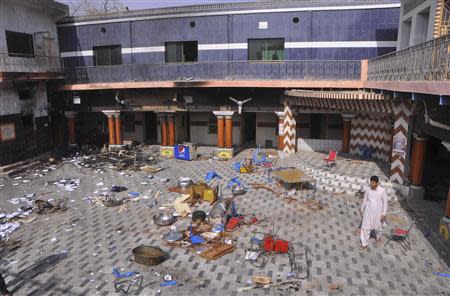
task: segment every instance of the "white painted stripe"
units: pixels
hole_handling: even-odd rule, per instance
[[[366,48],[389,47],[396,47],[396,41],[316,41],[314,42],[285,42],[285,48],[293,49],[300,48]],[[244,49],[248,49],[247,43],[225,43],[221,44],[198,44],[198,51],[217,50],[223,50]],[[122,48],[122,54],[140,53],[144,53],[165,52],[165,46],[152,46],[148,47],[144,47]],[[68,57],[89,56],[93,56],[93,50],[82,51],[60,52],[62,58]]]
[[[316,41],[312,42],[285,42],[285,48],[367,48],[388,47],[396,47],[397,43],[396,41]]]
[[[58,27],[66,27],[86,25],[97,24],[115,23],[119,22],[138,21],[156,19],[176,18],[187,17],[204,16],[227,15],[254,14],[262,13],[289,12],[314,11],[323,11],[346,10],[360,10],[369,9],[392,8],[399,8],[401,3],[395,3],[393,4],[385,4],[363,5],[337,6],[311,7],[282,8],[274,9],[235,10],[229,11],[207,12],[193,13],[162,15],[152,16],[130,17],[119,18],[106,20],[85,21],[63,24],[59,24]]]
[[[226,44],[228,43],[224,43],[222,44],[199,44],[198,46],[198,50],[219,50],[238,49],[247,49],[247,43],[232,43]]]
[[[93,50],[86,50],[84,51],[79,51],[61,52],[60,54],[61,58],[69,57],[86,56],[93,56]]]

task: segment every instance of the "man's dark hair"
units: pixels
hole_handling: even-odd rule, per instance
[[[373,175],[373,176],[370,177],[370,181],[373,181],[378,183],[379,181],[379,180],[378,176]]]

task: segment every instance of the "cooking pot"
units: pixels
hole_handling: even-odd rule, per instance
[[[233,185],[231,190],[234,195],[241,195],[246,193],[246,189],[241,185],[235,184]]]
[[[191,179],[189,178],[184,177],[180,177],[177,185],[179,190],[183,192],[184,192],[188,191],[190,187],[191,187],[193,183]]]
[[[157,265],[169,258],[168,254],[158,247],[150,246],[146,246],[142,245],[137,247],[132,250],[132,252],[135,258],[136,263],[152,266]]]

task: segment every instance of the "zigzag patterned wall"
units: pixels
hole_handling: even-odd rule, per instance
[[[284,110],[283,114],[284,118],[283,143],[284,144],[283,151],[287,153],[295,153],[296,151],[296,124],[295,117],[292,110],[291,106],[287,104],[284,105]]]
[[[350,146],[350,154],[363,156],[365,148],[370,148],[372,151],[372,158],[387,162],[389,161],[389,156],[391,149],[392,133],[392,125],[389,116],[375,117],[371,117],[367,114],[358,114],[352,119]]]
[[[395,117],[393,138],[401,138],[405,139],[406,147],[410,146],[407,144],[408,135],[409,121],[412,114],[413,105],[411,104],[409,100],[401,100],[403,101],[394,104],[394,117]],[[405,156],[393,153],[392,158],[391,171],[390,180],[398,183],[403,184],[404,177],[405,173]]]

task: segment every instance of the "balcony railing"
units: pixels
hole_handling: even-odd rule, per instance
[[[368,72],[368,80],[387,81],[441,81],[450,80],[450,34],[439,38],[411,47],[385,55],[369,61]]]
[[[132,64],[108,66],[90,67],[68,68],[64,69],[66,82],[70,84],[83,83],[114,82],[153,81],[187,81],[210,80],[360,80],[361,61],[357,60],[336,61],[328,60],[319,61],[313,60],[308,61],[282,61],[272,62],[250,61],[215,62],[175,63],[147,64]]]
[[[51,56],[38,56],[28,57],[24,56],[22,57],[17,55],[11,56],[7,53],[0,53],[0,72],[11,72],[32,73],[61,72],[61,63],[59,57]]]

